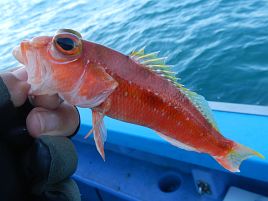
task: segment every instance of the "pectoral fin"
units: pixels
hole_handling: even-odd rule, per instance
[[[87,134],[85,138],[88,137],[93,131],[95,143],[98,151],[104,160],[105,160],[104,146],[104,142],[106,141],[107,136],[107,132],[103,122],[104,114],[101,113],[96,111],[92,110],[93,123],[93,127],[91,131]]]

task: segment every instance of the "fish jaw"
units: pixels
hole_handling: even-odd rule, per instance
[[[24,64],[24,62],[25,64],[24,59],[22,55],[21,46],[19,45],[15,47],[12,52],[13,56],[22,64]]]
[[[21,64],[26,65],[27,65],[28,61],[27,58],[26,53],[31,47],[31,41],[27,40],[23,40],[20,44],[21,45],[16,46],[13,50],[12,53],[13,55]]]
[[[15,47],[12,52],[14,57],[22,64],[24,65],[28,75],[28,79],[27,81],[30,85],[31,87],[29,91],[29,94],[34,95],[43,95],[45,94],[52,95],[57,93],[52,89],[52,87],[50,86],[53,82],[49,72],[51,68],[49,63],[44,59],[40,53],[40,49],[46,49],[45,46],[49,40],[47,37],[36,37],[38,38],[34,38],[31,40],[26,40],[22,41],[20,45]]]

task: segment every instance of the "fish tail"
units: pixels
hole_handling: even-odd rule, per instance
[[[243,145],[236,143],[233,148],[226,156],[222,157],[215,157],[215,158],[217,161],[219,163],[225,168],[232,172],[240,172],[239,168],[242,162],[243,161],[248,158],[252,156],[257,156],[264,159],[264,156],[261,154]]]

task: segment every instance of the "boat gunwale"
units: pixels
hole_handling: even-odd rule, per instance
[[[251,105],[245,104],[232,103],[222,102],[208,101],[210,108],[215,111],[231,112],[236,113],[249,114],[265,116],[268,116],[268,106]]]

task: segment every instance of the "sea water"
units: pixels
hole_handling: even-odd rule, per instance
[[[174,65],[174,70],[181,79],[181,83],[192,90],[205,96],[207,100],[262,105],[268,105],[268,1],[264,0],[255,1],[251,0],[186,0],[182,1],[168,0],[131,0],[127,1],[117,0],[76,0],[60,0],[56,1],[50,0],[16,1],[0,0],[0,69],[5,70],[19,65],[11,53],[14,46],[18,45],[21,40],[41,35],[53,35],[58,28],[69,28],[77,30],[82,34],[84,39],[102,44],[126,54],[133,50],[146,46],[146,52],[160,51],[160,56],[167,57],[166,63]]]

